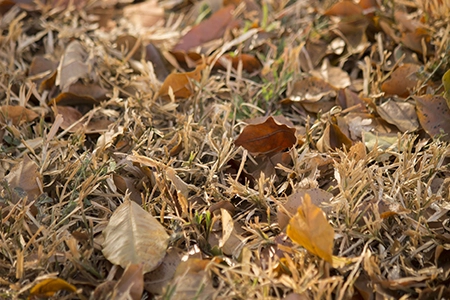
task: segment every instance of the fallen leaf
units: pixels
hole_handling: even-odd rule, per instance
[[[326,152],[331,150],[340,149],[344,148],[349,149],[353,144],[350,138],[345,134],[341,130],[338,125],[331,123],[327,123],[323,133],[321,137],[317,142],[317,149],[322,152]]]
[[[0,124],[5,125],[10,122],[14,125],[20,125],[24,123],[30,122],[39,117],[37,113],[30,109],[20,106],[4,105],[0,107]]]
[[[142,297],[144,286],[143,262],[140,264],[131,264],[127,266],[119,281],[117,283],[114,288],[112,299],[121,299],[140,300]]]
[[[333,257],[334,231],[321,209],[312,203],[309,194],[305,194],[302,205],[298,207],[297,214],[293,217],[291,219],[287,228],[287,235],[296,243],[302,246],[311,253],[321,258],[330,263],[333,263]]]
[[[387,95],[397,95],[401,97],[405,97],[409,96],[417,84],[419,79],[417,75],[420,69],[420,66],[415,64],[409,64],[409,63],[401,66],[394,70],[391,75],[389,79],[382,84],[381,89]]]
[[[309,196],[313,204],[317,206],[320,206],[325,203],[329,203],[330,200],[333,196],[333,194],[318,188],[314,188],[310,189],[305,189],[299,190],[292,194],[288,197],[286,202],[280,205],[278,209],[277,216],[279,226],[282,230],[288,225],[292,215],[296,213],[299,206],[301,206],[306,195],[310,195]],[[324,211],[330,211],[330,208],[323,207]]]
[[[432,47],[430,43],[431,39],[429,34],[424,28],[418,28],[413,31],[409,32],[402,32],[402,36],[400,41],[408,48],[416,52],[421,54],[425,54],[424,51],[425,50],[427,56],[433,55]]]
[[[287,125],[281,125],[277,123],[273,117],[268,117],[264,123],[247,125],[237,139],[236,138],[235,144],[237,147],[241,146],[253,154],[271,154],[283,151],[284,149],[292,147],[297,141],[296,132],[295,128],[288,127]]]
[[[26,154],[23,159],[13,167],[9,174],[5,178],[9,185],[12,189],[19,188],[25,192],[28,198],[28,203],[36,200],[41,193],[40,186],[42,186],[42,176],[36,163],[30,159]],[[13,195],[13,202],[17,202],[19,200],[18,195]]]
[[[142,57],[143,50],[142,49],[142,43],[138,43],[138,39],[136,37],[129,35],[120,35],[116,40],[116,47],[119,51],[123,52],[126,56],[130,55],[130,51],[135,50],[133,51],[135,52],[131,53],[131,57],[136,60],[140,60]]]
[[[50,80],[51,78],[56,79],[56,71],[58,64],[55,62],[42,56],[37,55],[33,59],[31,63],[29,68],[28,75],[36,84],[39,88],[40,91],[51,88],[55,81]]]
[[[445,98],[442,96],[435,95],[435,96],[427,94],[422,96],[413,96],[413,98],[416,102],[416,106],[418,118],[421,125],[424,130],[432,137],[438,134],[446,133],[447,134],[441,137],[445,141],[450,141],[450,111]]]
[[[328,59],[325,59],[322,64],[320,69],[310,71],[311,74],[316,77],[322,79],[337,89],[342,89],[347,87],[351,85],[350,77],[347,72],[338,67],[332,67]]]
[[[222,37],[226,30],[233,22],[233,15],[234,5],[229,5],[224,7],[216,12],[209,18],[203,21],[199,24],[195,26],[187,33],[183,37],[179,42],[172,50],[175,51],[184,51],[186,52],[191,49],[201,45],[209,41],[217,39]]]
[[[169,99],[169,90],[172,89],[175,98],[187,98],[191,96],[193,90],[192,81],[200,82],[202,75],[202,71],[205,67],[205,64],[197,66],[195,70],[191,72],[181,73],[174,73],[169,75],[165,80],[159,91],[158,95],[164,98]]]
[[[336,89],[324,80],[320,78],[314,77],[308,77],[295,83],[292,91],[290,94],[289,99],[296,102],[303,101],[316,102],[324,98],[332,98],[336,96]]]
[[[153,65],[154,71],[156,76],[159,80],[164,81],[165,79],[169,74],[164,61],[161,54],[157,48],[151,43],[149,43],[145,48],[145,59],[146,61],[150,61]]]
[[[261,64],[257,58],[253,55],[247,54],[241,54],[233,56],[232,56],[228,54],[223,56],[216,62],[215,67],[216,68],[225,70],[226,68],[226,61],[230,61],[231,65],[234,69],[238,68],[239,63],[242,63],[242,67],[246,72],[251,73],[255,72],[261,68]]]
[[[324,12],[324,15],[331,16],[336,16],[343,17],[355,15],[361,15],[363,11],[363,9],[355,3],[352,1],[340,1],[334,5]]]
[[[164,228],[153,216],[133,201],[125,200],[116,210],[111,217],[108,224],[103,232],[104,237],[103,248],[102,252],[107,259],[114,264],[119,265],[125,268],[130,264],[138,264],[143,263],[143,269],[144,273],[154,270],[161,262],[165,255],[168,244],[169,237]]]
[[[87,62],[87,53],[79,41],[75,40],[68,45],[60,62],[58,68],[55,84],[60,87],[63,92],[67,91],[70,85],[76,82],[81,78],[87,77],[90,68]]]
[[[49,278],[51,279],[46,279],[41,281],[31,288],[30,292],[30,296],[45,297],[51,297],[57,292],[61,290],[65,290],[71,292],[76,292],[76,287],[64,280],[59,278]]]
[[[144,289],[149,292],[153,294],[161,294],[164,288],[167,284],[173,277],[178,266],[181,262],[182,257],[183,253],[180,249],[174,248],[168,248],[167,254],[164,258],[161,264],[154,270],[144,275]]]
[[[380,116],[387,122],[396,126],[400,131],[405,132],[407,131],[412,132],[418,129],[419,125],[415,109],[415,105],[408,102],[404,102],[391,100],[388,100],[377,107],[377,111]]]
[[[207,267],[212,261],[193,258],[189,258],[189,259],[180,263],[177,268],[173,280],[169,285],[172,289],[171,299],[212,299],[215,292],[212,282],[212,279],[206,271]]]
[[[143,2],[134,4],[129,4],[124,7],[123,12],[124,17],[136,26],[141,27],[150,27],[154,25],[164,18],[164,10],[159,4],[157,0],[148,0]]]

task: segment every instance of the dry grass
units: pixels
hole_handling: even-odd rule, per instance
[[[137,28],[122,18],[111,31],[100,31],[85,12],[72,9],[28,13],[13,7],[0,21],[0,105],[24,105],[40,115],[37,120],[20,124],[2,123],[0,129],[0,203],[2,219],[0,233],[0,299],[25,299],[38,280],[58,276],[79,288],[77,296],[61,293],[53,299],[89,299],[93,290],[111,275],[112,265],[101,253],[102,232],[112,213],[124,199],[124,193],[118,189],[114,176],[129,179],[137,194],[142,196],[143,207],[158,218],[172,238],[171,247],[184,255],[211,260],[205,276],[211,279],[212,293],[198,295],[220,299],[280,299],[293,292],[300,294],[297,299],[367,299],[363,292],[369,290],[384,298],[416,298],[448,285],[450,281],[449,179],[450,146],[446,142],[427,138],[421,133],[399,135],[397,144],[385,150],[375,148],[362,155],[340,150],[319,153],[315,146],[325,125],[324,119],[309,116],[293,107],[283,107],[279,102],[292,88],[294,82],[304,76],[299,67],[299,50],[307,35],[321,34],[328,29],[323,17],[312,9],[314,3],[295,1],[285,6],[274,4],[267,23],[274,26],[274,35],[284,32],[283,38],[272,38],[273,47],[258,55],[269,72],[262,76],[250,76],[241,70],[205,72],[192,97],[176,103],[155,97],[162,82],[158,80],[151,63],[135,60],[112,46],[121,34],[135,34],[143,41],[152,41],[162,51],[169,50],[176,42],[184,23],[179,11],[167,15],[168,22],[163,27]],[[107,129],[99,134],[87,134],[82,128],[74,132],[58,128],[52,108],[48,104],[52,92],[39,89],[27,73],[33,57],[39,53],[58,61],[72,38],[79,40],[88,53],[90,62],[89,79],[107,90],[107,99],[88,112],[83,120],[103,118],[112,122]],[[352,259],[351,263],[339,268],[333,268],[290,241],[279,227],[276,219],[278,208],[294,190],[317,187],[325,189],[333,194],[327,216],[336,233],[334,254]],[[247,119],[271,114],[284,114],[305,136],[305,144],[290,149],[291,162],[287,165],[277,165],[271,174],[263,174],[252,184],[241,182],[230,174],[228,163],[231,159],[248,166],[255,158],[233,145]],[[210,206],[225,202],[231,204],[239,242],[229,254],[211,244],[208,235],[221,235],[219,210],[210,213]],[[8,185],[5,178],[26,155],[35,163],[40,175],[38,197],[29,200],[26,191]],[[373,55],[359,60],[367,69],[358,78],[370,87],[370,96],[378,94],[384,59]],[[428,58],[423,67],[431,70],[448,50],[448,15],[440,11],[429,18],[435,38],[444,38],[447,44],[435,58]],[[171,169],[186,185],[186,203],[182,203],[167,168]],[[175,280],[159,295],[144,294],[146,298],[170,299],[171,291],[179,282]],[[152,167],[132,163],[130,155],[150,157],[155,163]],[[409,4],[433,11],[442,1],[435,0]],[[438,72],[449,66],[448,59]],[[373,43],[374,53],[380,44]]]

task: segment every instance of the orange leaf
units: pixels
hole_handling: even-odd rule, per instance
[[[363,13],[363,9],[359,6],[351,1],[342,1],[335,4],[324,13],[324,15],[331,16],[338,16],[342,17],[354,15],[360,15]]]
[[[33,287],[30,291],[30,296],[46,297],[50,297],[52,296],[57,292],[61,290],[65,290],[71,292],[76,292],[76,287],[70,284],[64,280],[59,278],[49,278],[51,279],[46,279],[40,282]]]
[[[172,88],[175,98],[189,98],[192,94],[192,87],[191,81],[193,80],[199,82],[201,79],[202,74],[201,71],[205,68],[204,64],[198,66],[195,70],[191,72],[170,74],[165,80],[159,91],[158,95],[164,98],[169,98],[169,89]]]
[[[243,71],[244,70],[248,72],[248,73],[252,73],[257,70],[261,68],[261,64],[257,58],[253,55],[247,54],[240,54],[235,56],[227,55],[229,54],[222,56],[217,62],[214,67],[220,69],[226,69],[226,66],[225,61],[227,60],[231,61],[231,64],[234,69],[238,69],[239,62],[242,62]]]
[[[328,262],[333,264],[333,256],[332,256],[334,237],[334,230],[328,222],[322,210],[318,207],[311,203],[310,195],[306,193],[302,204],[298,209],[297,214],[293,217],[291,219],[287,228],[287,235],[296,243],[302,246],[311,253],[316,255]]]
[[[239,136],[235,142],[235,146],[241,146],[246,149],[251,153],[256,154],[266,154],[280,152],[287,148],[292,147],[297,141],[295,128],[288,127],[287,125],[281,125],[275,122],[274,117],[269,117],[265,122],[258,124],[247,125]]]
[[[30,122],[40,116],[35,112],[22,106],[5,105],[0,107],[0,124],[6,124],[9,120],[14,125],[19,125],[23,123]]]

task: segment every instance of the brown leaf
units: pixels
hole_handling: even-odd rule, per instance
[[[253,154],[271,154],[283,151],[284,149],[292,147],[297,141],[295,128],[291,128],[285,125],[278,124],[273,117],[268,117],[264,123],[248,125],[246,126],[235,142],[235,146],[241,146]]]
[[[287,235],[296,243],[302,246],[311,253],[318,256],[328,262],[333,263],[332,255],[334,242],[334,230],[328,222],[322,210],[311,202],[310,196],[306,193],[302,205],[298,207],[297,214],[293,217],[291,219],[287,228]]]
[[[35,56],[32,61],[29,69],[28,76],[31,77],[38,87],[40,91],[51,88],[54,84],[54,80],[56,79],[56,71],[58,64],[55,62],[42,56]]]
[[[226,61],[230,61],[233,68],[237,70],[239,63],[242,63],[242,67],[246,72],[251,73],[255,72],[261,68],[261,64],[257,58],[253,55],[247,54],[241,54],[234,56],[228,54],[223,56],[216,62],[216,63],[214,67],[218,69],[226,70]]]
[[[145,290],[153,294],[161,294],[163,290],[166,285],[173,277],[178,266],[181,262],[182,257],[183,253],[180,249],[174,248],[168,248],[167,254],[158,268],[144,275],[144,286]]]
[[[186,98],[191,97],[193,89],[191,81],[195,81],[199,82],[201,79],[202,71],[205,67],[204,63],[203,65],[198,66],[195,70],[191,72],[181,73],[174,73],[169,75],[164,82],[159,91],[158,95],[164,98],[169,98],[169,91],[171,88],[174,94],[175,98]]]
[[[332,67],[328,59],[325,59],[320,69],[310,71],[310,73],[316,77],[321,79],[328,83],[335,88],[345,88],[351,85],[350,77],[347,72],[338,67]]]
[[[15,165],[11,171],[5,178],[11,188],[19,188],[26,192],[28,199],[28,203],[36,200],[41,193],[39,186],[42,185],[42,176],[39,171],[38,167],[26,154],[23,159],[19,163]],[[14,203],[20,199],[14,198],[13,199]]]
[[[214,289],[211,278],[206,271],[207,267],[212,261],[193,258],[189,258],[189,259],[180,263],[177,268],[172,283],[174,290],[172,296],[173,299],[213,299]]]
[[[319,101],[324,98],[331,98],[336,96],[336,89],[324,80],[320,78],[314,77],[308,77],[295,83],[292,91],[289,97],[291,101],[304,101],[315,102]]]
[[[417,29],[411,32],[406,32],[402,33],[401,42],[408,48],[418,53],[423,54],[425,49],[427,56],[433,55],[432,47],[430,43],[431,39],[430,35],[429,34],[426,30],[421,28],[417,28]],[[425,48],[421,45],[424,41]]]
[[[352,1],[345,1],[345,0],[337,3],[324,12],[324,15],[329,16],[333,16],[346,17],[356,15],[362,15],[363,9],[355,3]]]
[[[363,9],[355,3],[352,1],[340,1],[324,12],[324,15],[331,16],[336,16],[343,17],[355,15],[360,15],[363,13]]]
[[[142,27],[150,27],[156,24],[158,21],[163,20],[164,14],[164,9],[159,5],[157,0],[148,0],[143,2],[134,4],[128,5],[123,9],[123,13],[124,17],[131,21],[135,26]]]
[[[193,48],[201,45],[209,41],[217,39],[222,37],[226,30],[233,22],[233,15],[234,5],[229,5],[214,13],[211,17],[197,25],[192,28],[179,42],[172,50],[175,51],[187,51]]]
[[[420,123],[422,127],[429,135],[433,137],[438,134],[445,133],[447,134],[441,138],[446,141],[450,141],[450,111],[448,106],[444,97],[440,96],[433,96],[428,94],[421,96],[412,96],[416,102],[416,106],[418,118]]]
[[[386,101],[388,102],[383,103],[377,107],[377,111],[380,116],[387,122],[396,126],[399,130],[403,132],[407,131],[412,132],[418,129],[419,125],[416,114],[414,105],[408,102],[403,102],[391,100]]]
[[[150,61],[153,65],[154,71],[156,75],[157,78],[162,81],[169,75],[169,73],[166,67],[163,59],[158,49],[151,43],[149,43],[145,48],[145,59],[146,61]]]
[[[322,137],[318,140],[317,145],[318,150],[322,152],[326,152],[332,150],[345,148],[348,149],[352,146],[352,142],[349,137],[346,136],[341,130],[337,124],[327,123]]]
[[[73,40],[67,47],[58,67],[58,71],[55,84],[60,87],[63,92],[67,91],[70,85],[87,76],[90,68],[86,61],[88,55],[79,41]]]
[[[131,264],[127,266],[122,276],[115,286],[112,299],[121,299],[140,300],[142,296],[144,287],[143,270],[143,263],[139,264]]]
[[[415,64],[409,64],[409,63],[401,66],[394,70],[391,75],[389,79],[384,82],[381,87],[381,90],[387,94],[385,95],[397,95],[401,97],[405,97],[409,96],[412,91],[416,86],[419,79],[418,78],[417,74],[420,70],[420,66]]]
[[[137,41],[139,40],[135,37],[130,35],[120,35],[116,40],[117,49],[122,52],[126,55],[130,55],[130,51],[135,50],[131,55],[132,58],[136,60],[140,60],[142,57],[142,43],[139,42],[136,46]]]
[[[19,125],[30,122],[40,116],[37,113],[27,108],[20,106],[4,105],[0,107],[0,124],[4,125],[10,122],[14,125]]]

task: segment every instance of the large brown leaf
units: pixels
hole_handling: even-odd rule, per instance
[[[292,147],[297,141],[295,128],[292,128],[285,125],[278,124],[273,117],[268,117],[264,123],[247,125],[239,136],[235,142],[235,146],[241,146],[253,154],[271,154],[283,151],[284,149]]]

